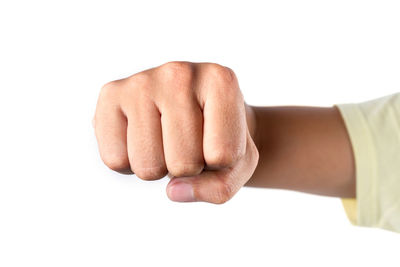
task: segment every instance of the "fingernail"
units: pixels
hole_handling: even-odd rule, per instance
[[[169,198],[173,201],[180,202],[191,202],[195,201],[192,184],[187,183],[178,181],[169,186],[168,194]]]

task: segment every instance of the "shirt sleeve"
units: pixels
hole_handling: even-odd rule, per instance
[[[337,105],[345,123],[352,145],[355,159],[356,177],[356,199],[343,199],[342,202],[349,219],[355,225],[380,228],[400,233],[400,93],[361,103],[355,104],[341,104]]]

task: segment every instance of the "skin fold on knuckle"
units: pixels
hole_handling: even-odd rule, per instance
[[[117,80],[109,82],[102,86],[100,93],[99,100],[106,101],[117,101],[119,100],[120,90],[123,86],[124,80],[126,79],[121,79],[123,80]]]
[[[211,63],[206,69],[206,79],[213,84],[213,97],[217,97],[221,103],[228,103],[231,105],[237,105],[237,108],[241,108],[244,104],[244,99],[239,87],[238,81],[234,72],[229,68],[217,64]]]
[[[129,173],[130,167],[128,160],[123,156],[110,153],[106,153],[101,156],[101,157],[105,165],[112,170],[117,172],[124,173]]]
[[[124,112],[131,110],[133,110],[135,106],[144,102],[150,99],[152,102],[153,87],[151,78],[151,74],[148,71],[144,72],[138,73],[126,79],[123,86],[121,86],[119,100],[121,108]]]
[[[169,174],[173,177],[188,177],[197,175],[201,173],[204,167],[204,163],[174,163],[176,164],[171,164],[168,166],[168,170]]]
[[[167,170],[165,166],[155,166],[153,167],[138,167],[134,168],[135,175],[139,178],[146,181],[150,181],[160,179],[167,175]]]
[[[242,148],[238,148],[234,147],[233,148],[225,147],[224,148],[214,149],[209,151],[206,155],[206,160],[207,164],[209,167],[218,168],[223,168],[230,167],[232,166],[244,156],[244,152]]]
[[[217,81],[224,83],[230,84],[235,82],[236,80],[236,76],[234,72],[230,68],[217,64],[213,63],[209,63],[208,65],[207,63],[207,73],[211,76]]]
[[[186,62],[169,62],[160,66],[154,71],[155,75],[154,76],[156,85],[153,89],[154,95],[153,97],[157,105],[161,112],[167,110],[182,108],[186,108],[190,105],[194,105],[195,94],[193,86],[194,84],[194,74],[195,70],[192,63]]]
[[[189,62],[183,62],[175,61],[173,62],[169,62],[162,65],[157,70],[159,74],[161,79],[167,82],[172,82],[176,83],[185,82],[189,80],[193,77],[194,67],[193,69],[193,64]]]

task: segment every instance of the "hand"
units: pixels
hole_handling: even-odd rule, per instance
[[[174,201],[203,201],[213,203],[223,203],[229,200],[251,177],[258,163],[258,152],[251,136],[254,132],[255,120],[251,108],[245,105],[235,74],[230,69],[216,64],[206,63],[170,62],[156,68],[150,69],[121,80],[110,82],[102,88],[98,102],[94,121],[94,125],[101,158],[110,169],[123,173],[134,173],[140,178],[146,180],[160,179],[167,174],[172,178],[167,187],[167,196]]]

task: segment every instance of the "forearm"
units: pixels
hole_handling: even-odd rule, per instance
[[[262,187],[288,189],[324,195],[343,197],[355,197],[355,169],[352,148],[346,129],[339,112],[335,107],[328,108],[310,107],[247,107],[249,127],[259,151],[259,163],[252,177],[246,185],[256,187]]]

